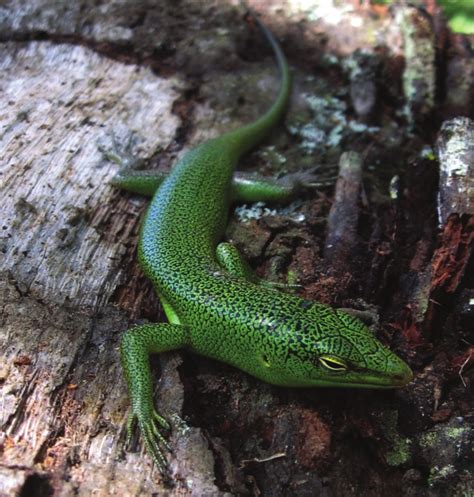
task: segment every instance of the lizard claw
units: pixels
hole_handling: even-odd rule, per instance
[[[317,188],[334,184],[338,176],[333,174],[334,168],[326,168],[322,171],[320,167],[315,167],[308,170],[289,173],[280,178],[283,183],[292,185],[296,185],[300,188],[306,189]]]
[[[171,427],[167,420],[158,413],[159,412],[153,411],[153,417],[161,426],[161,427],[167,431],[171,431]]]
[[[127,444],[130,444],[135,425],[138,424],[140,435],[145,447],[146,451],[152,459],[154,464],[162,475],[166,475],[168,471],[168,463],[163,453],[162,447],[172,454],[173,450],[160,430],[170,431],[171,427],[165,418],[153,409],[151,416],[146,416],[139,414],[132,413],[128,416],[126,428],[127,434]]]
[[[262,279],[257,283],[260,285],[264,287],[271,288],[277,288],[283,290],[299,289],[303,288],[303,285],[299,284],[288,283],[276,282]]]
[[[127,433],[126,442],[126,446],[130,446],[131,441],[135,422],[135,416],[131,412],[128,416],[126,424],[126,435]]]

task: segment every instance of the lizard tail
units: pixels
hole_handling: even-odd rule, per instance
[[[273,103],[266,113],[256,120],[235,130],[230,132],[225,135],[231,142],[235,144],[239,152],[239,156],[247,152],[264,139],[278,122],[286,110],[289,98],[291,86],[291,81],[290,74],[287,62],[280,45],[266,25],[262,22],[251,12],[251,15],[265,36],[272,47],[279,68],[280,76],[280,86],[278,94]]]

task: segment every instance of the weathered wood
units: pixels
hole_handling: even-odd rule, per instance
[[[12,495],[46,473],[58,475],[49,484],[58,495],[110,495],[140,495],[156,490],[155,480],[140,453],[123,453],[123,431],[128,405],[117,349],[120,331],[128,327],[125,318],[108,303],[125,275],[121,262],[130,245],[136,243],[138,220],[144,201],[117,194],[108,184],[117,167],[105,159],[100,147],[111,148],[116,141],[123,150],[146,156],[170,145],[180,122],[172,111],[180,83],[176,78],[160,79],[148,69],[113,61],[80,46],[31,43],[27,44],[6,44],[2,46],[2,178],[2,286],[1,379],[2,383],[1,420],[3,439],[1,494]],[[216,493],[212,475],[213,459],[199,430],[195,429],[182,438],[175,436],[176,457],[172,472],[191,477],[198,492]],[[181,412],[177,396],[179,380],[174,363],[168,363],[165,386],[173,393],[173,413]],[[60,475],[68,472],[67,484]]]
[[[406,112],[408,119],[412,122],[417,121],[422,122],[431,116],[434,108],[436,83],[435,51],[436,47],[435,36],[432,19],[425,10],[414,6],[400,5],[396,11],[397,23],[400,27],[403,38],[403,48],[405,65],[403,75],[403,87],[406,104]]]
[[[359,216],[359,198],[361,190],[362,168],[362,160],[359,154],[352,152],[347,152],[341,155],[339,166],[339,174],[335,189],[334,200],[328,218],[328,233],[325,241],[324,254],[325,264],[328,269],[333,268],[340,273],[350,269],[350,255],[357,240],[357,227]]]
[[[111,148],[115,140],[125,152],[150,155],[159,147],[165,148],[174,137],[179,121],[172,113],[172,105],[177,96],[175,79],[164,80],[153,75],[150,70],[112,61],[80,46],[31,43],[27,44],[6,44],[2,46],[2,181],[2,267],[13,273],[20,290],[49,303],[62,304],[66,302],[75,307],[100,308],[109,300],[123,274],[119,264],[133,233],[141,201],[132,203],[120,197],[107,183],[117,167],[106,160],[100,147]]]
[[[474,216],[474,121],[468,118],[458,117],[442,124],[438,138],[437,145],[440,164],[439,205],[439,218],[442,225],[446,223],[450,215],[464,216]]]

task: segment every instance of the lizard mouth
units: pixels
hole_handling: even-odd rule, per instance
[[[358,372],[358,374],[347,375],[347,377],[343,377],[327,379],[318,379],[313,386],[334,387],[381,389],[387,389],[403,387],[413,380],[413,373],[409,367],[401,360],[397,371],[388,374],[371,371]]]
[[[361,381],[354,377],[354,383],[360,383],[363,387],[365,383],[367,387],[376,388],[395,388],[402,387],[410,383],[414,378],[413,373],[409,366],[403,361],[396,356],[390,365],[390,372],[383,372],[367,370],[361,375]]]
[[[394,375],[392,378],[396,383],[397,381],[397,386],[403,386],[410,383],[413,379],[414,377],[413,373],[411,369],[407,367],[407,371],[403,373]]]
[[[395,388],[402,387],[410,383],[414,378],[412,370],[405,363],[401,363],[399,370],[393,373],[382,375],[371,374],[369,373],[365,376],[363,376],[362,381],[348,382],[346,386],[352,386],[376,388]]]

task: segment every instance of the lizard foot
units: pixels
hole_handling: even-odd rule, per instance
[[[298,185],[300,188],[307,189],[319,188],[333,185],[337,179],[337,175],[334,175],[332,169],[328,168],[322,172],[320,167],[315,167],[308,170],[289,173],[283,176],[280,181],[287,184]]]
[[[136,414],[132,412],[129,416],[127,422],[127,443],[130,444],[135,424],[138,424],[139,431],[147,452],[150,456],[157,467],[161,474],[166,475],[168,468],[168,464],[161,447],[164,447],[169,453],[173,452],[165,437],[160,430],[164,430],[169,433],[171,428],[168,422],[157,412],[153,409],[150,415]]]

